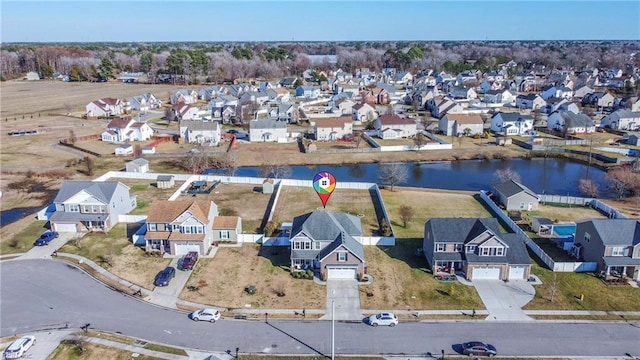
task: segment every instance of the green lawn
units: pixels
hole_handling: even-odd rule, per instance
[[[46,230],[45,226],[47,222],[45,221],[31,221],[28,226],[17,233],[8,235],[0,240],[0,254],[7,254],[22,253],[31,249],[35,240]]]
[[[536,293],[535,298],[523,308],[529,310],[537,309],[546,310],[589,310],[612,311],[640,311],[640,289],[628,285],[620,286],[607,286],[591,273],[552,272],[535,262],[532,265],[532,273],[539,277],[544,284],[534,286]],[[557,290],[553,302],[550,301],[554,282],[554,275]],[[580,295],[584,295],[584,301],[579,301]]]

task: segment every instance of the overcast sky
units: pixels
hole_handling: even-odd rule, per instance
[[[518,1],[336,1],[330,0],[312,1],[102,1],[1,1],[1,42],[95,42],[182,41],[309,41],[468,40],[640,40],[640,0],[613,1]]]

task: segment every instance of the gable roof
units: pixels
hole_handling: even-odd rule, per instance
[[[362,228],[360,219],[353,215],[342,213],[333,213],[321,210],[308,213],[294,217],[292,226],[291,238],[302,232],[314,240],[335,240],[341,232],[354,236],[358,236],[362,235]]]
[[[521,114],[517,112],[498,112],[495,116],[500,115],[501,119],[502,117],[503,122],[513,122],[530,120],[533,121],[534,119],[532,115],[522,114]]]
[[[341,232],[335,240],[320,251],[318,258],[319,260],[323,260],[332,253],[341,247],[343,247],[349,251],[353,254],[363,262],[365,261],[365,257],[364,252],[363,245],[354,239],[351,235]]]
[[[593,127],[594,123],[592,119],[584,113],[576,114],[570,111],[556,111],[561,116],[565,123],[566,128],[587,127]]]
[[[218,216],[214,218],[213,227],[215,229],[235,229],[238,223],[239,216]]]
[[[383,115],[378,118],[381,124],[384,125],[415,125],[415,121],[413,119],[407,118],[402,118],[396,115],[388,114],[384,114],[386,115]]]
[[[119,185],[123,186],[128,189],[128,187],[120,182],[110,181],[101,182],[87,181],[65,181],[56,196],[53,202],[56,203],[60,203],[64,202],[81,191],[85,191],[97,199],[105,203],[109,203]]]
[[[484,124],[482,117],[478,114],[457,114],[454,113],[450,114],[446,114],[445,116],[450,120],[452,120],[460,124],[476,124],[480,125]]]
[[[333,128],[337,127],[342,128],[348,123],[354,122],[351,116],[340,116],[342,117],[324,118],[320,118],[315,120],[316,126],[318,128]]]
[[[519,193],[524,192],[534,197],[539,197],[534,192],[522,184],[514,180],[511,179],[494,186],[495,190],[503,194],[508,198]]]
[[[111,120],[107,126],[107,128],[112,128],[123,129],[127,128],[132,121],[132,118],[127,116],[128,117],[118,117]]]
[[[581,226],[581,224],[592,223],[593,226],[598,233],[602,241],[605,246],[618,245],[625,245],[627,246],[640,244],[640,220],[634,219],[591,219],[577,222],[577,226]]]
[[[278,121],[274,119],[268,118],[261,118],[263,119],[259,119],[250,121],[250,129],[272,129],[285,128],[287,127],[286,123],[282,121]]]
[[[209,213],[211,207],[212,201],[200,200],[178,200],[174,201],[160,200],[154,200],[150,206],[148,213],[147,222],[156,223],[169,223],[175,220],[182,214],[188,211],[197,219],[203,223],[208,225]]]

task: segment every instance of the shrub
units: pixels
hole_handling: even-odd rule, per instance
[[[245,288],[245,292],[250,295],[254,295],[255,294],[257,289],[256,288],[254,285],[250,285]]]
[[[310,269],[306,271],[307,278],[312,279],[314,275],[314,274],[313,270],[310,270]]]

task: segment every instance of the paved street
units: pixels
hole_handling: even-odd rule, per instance
[[[5,260],[0,263],[0,336],[30,332],[42,329],[64,327],[67,322],[72,329],[89,322],[92,328],[115,332],[151,341],[206,351],[222,351],[239,347],[241,352],[268,354],[331,354],[331,321],[248,321],[223,319],[215,323],[197,323],[188,319],[186,312],[157,307],[110,289],[74,267],[52,260]],[[375,328],[359,323],[336,322],[336,353],[341,354],[439,354],[442,349],[447,354],[455,354],[461,342],[477,339],[487,341],[497,346],[502,356],[622,356],[626,353],[640,354],[640,322],[560,322],[434,321],[430,322],[403,322],[394,328],[383,327]]]

